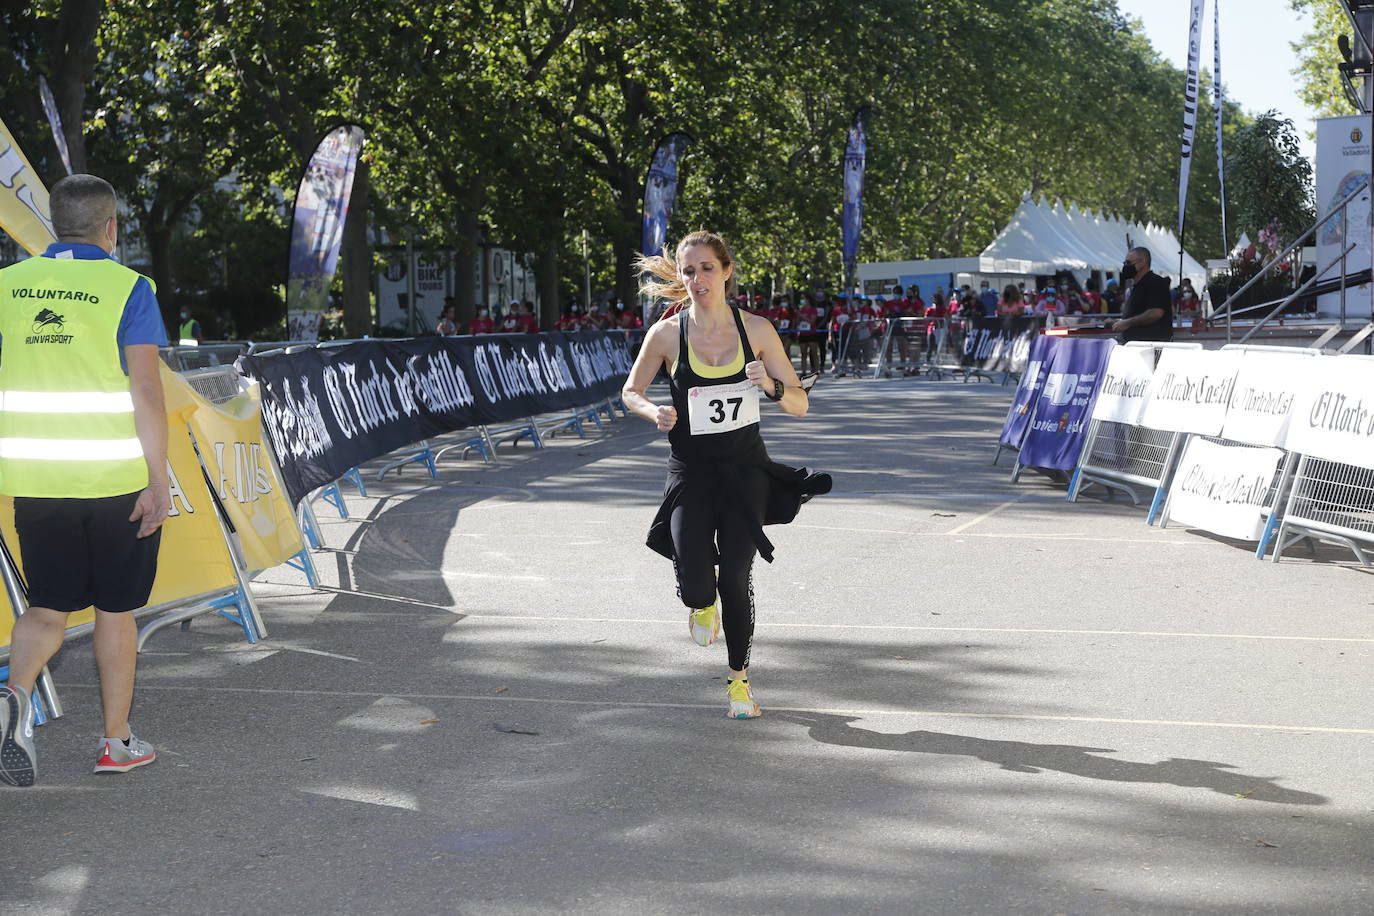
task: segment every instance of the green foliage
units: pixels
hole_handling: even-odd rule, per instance
[[[1312,29],[1290,45],[1300,60],[1293,72],[1299,83],[1299,96],[1317,117],[1332,117],[1357,113],[1342,84],[1337,67],[1343,60],[1337,44],[1338,36],[1344,34],[1353,38],[1351,23],[1338,0],[1289,0],[1293,11],[1312,15],[1314,21]]]
[[[1227,158],[1228,197],[1235,203],[1231,226],[1233,234],[1248,233],[1252,239],[1258,239],[1260,231],[1276,220],[1280,237],[1289,240],[1315,220],[1311,163],[1302,156],[1292,120],[1281,118],[1276,111],[1268,111],[1235,133]]]
[[[582,294],[581,232],[589,230],[594,289],[632,296],[643,181],[656,142],[676,129],[693,135],[671,235],[709,226],[732,240],[745,286],[833,284],[839,279],[841,156],[855,109],[872,105],[862,260],[957,256],[980,252],[1027,191],[1144,221],[1175,225],[1183,75],[1161,58],[1111,0],[443,0],[283,0],[270,4],[160,0],[44,0],[30,8],[0,6],[0,32],[17,57],[46,67],[60,8],[83,5],[100,22],[83,126],[93,169],[107,173],[127,196],[170,297],[182,290],[197,300],[240,281],[202,266],[243,262],[253,281],[227,300],[266,303],[283,278],[288,211],[303,164],[324,130],[343,120],[366,126],[373,225],[397,239],[408,236],[472,252],[483,242],[534,253],[562,278],[562,296]],[[1222,248],[1210,97],[1205,77],[1189,200],[1188,247],[1203,258]],[[29,111],[14,128],[29,149],[43,148],[43,126]],[[0,92],[13,93],[33,83],[27,71],[0,68]],[[1248,119],[1229,104],[1225,128],[1231,143]],[[270,244],[282,247],[280,256],[238,254]],[[248,311],[237,322],[244,334],[258,321]]]

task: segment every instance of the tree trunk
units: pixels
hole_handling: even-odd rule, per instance
[[[558,260],[559,246],[557,242],[550,240],[538,253],[536,264],[536,282],[540,304],[539,309],[540,325],[542,329],[551,330],[561,314],[561,306],[559,294],[559,283]]]
[[[456,251],[454,276],[456,309],[459,325],[465,328],[476,315],[477,301],[476,287],[480,276],[478,260],[482,251],[479,212],[484,193],[482,186],[477,180],[465,187],[455,198],[460,204],[457,214],[455,231]]]
[[[351,339],[373,334],[374,326],[371,299],[372,254],[367,229],[370,198],[370,168],[366,157],[360,157],[357,163],[341,244],[344,288],[343,305],[345,333]]]
[[[642,240],[642,212],[639,199],[643,189],[638,180],[627,168],[622,168],[617,208],[620,216],[612,240],[615,270],[612,287],[615,295],[628,306],[638,300],[637,276],[634,270],[633,263]]]
[[[64,0],[60,10],[58,26],[50,52],[54,72],[51,86],[67,143],[73,171],[81,174],[87,170],[87,153],[84,135],[84,113],[86,89],[91,80],[97,58],[95,39],[105,7],[105,0]]]
[[[173,227],[145,214],[141,222],[148,250],[152,276],[164,323],[175,329],[178,323],[174,320],[178,311],[178,298],[175,285],[174,263],[171,251]],[[203,320],[207,316],[195,316]]]

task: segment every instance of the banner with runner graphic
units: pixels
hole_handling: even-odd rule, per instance
[[[583,407],[618,395],[632,364],[625,334],[597,331],[381,341],[376,340],[280,355],[242,357],[239,369],[261,383],[264,424],[281,467],[288,496],[293,505],[311,491],[334,480],[353,467],[420,440],[461,429]]]
[[[1045,378],[1022,443],[1018,460],[1021,465],[1070,471],[1076,466],[1084,442],[1099,384],[1116,342],[1109,339],[1094,340],[1069,338],[1062,340],[1054,350],[1045,371]]]
[[[341,125],[327,133],[308,163],[300,183],[293,214],[293,226],[289,254],[287,293],[287,338],[291,340],[317,340],[320,322],[328,302],[328,290],[334,276],[358,158],[364,141],[364,130],[356,125]]]
[[[40,254],[55,238],[50,218],[48,192],[4,123],[0,119],[0,226],[30,254]]]
[[[862,225],[863,201],[869,109],[865,107],[856,112],[848,135],[843,167],[842,239],[843,260],[847,279],[857,261]]]
[[[655,151],[645,181],[643,201],[641,251],[646,256],[660,254],[666,241],[668,225],[674,208],[678,189],[680,162],[691,139],[686,133],[675,132],[664,138]]]
[[[67,175],[74,174],[68,145],[57,104],[45,76],[39,75],[39,82],[41,102]]]

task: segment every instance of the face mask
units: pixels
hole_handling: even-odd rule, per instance
[[[478,315],[480,317],[486,317],[488,313],[486,309],[481,309],[483,310],[479,310]]]
[[[1124,262],[1120,272],[1120,276],[1123,281],[1127,281],[1132,279],[1138,274],[1134,262]]]

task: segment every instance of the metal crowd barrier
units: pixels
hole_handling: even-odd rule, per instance
[[[1278,564],[1285,550],[1299,540],[1310,539],[1331,541],[1349,548],[1364,567],[1374,566],[1360,545],[1374,546],[1374,470],[1340,462],[1289,453],[1285,462],[1285,473],[1293,465],[1282,514],[1278,521],[1272,560]],[[1374,356],[1344,354],[1341,359],[1374,360]],[[1263,558],[1265,542],[1261,542],[1257,556]],[[1270,526],[1275,522],[1271,513]]]
[[[1136,506],[1142,502],[1135,488],[1154,491],[1147,519],[1152,524],[1163,503],[1170,474],[1179,454],[1184,434],[1121,423],[1093,419],[1078,462],[1069,483],[1067,500],[1076,501],[1083,488],[1092,484],[1126,493]],[[1201,343],[1132,342],[1127,347],[1147,347],[1154,350],[1156,363],[1161,350],[1168,349],[1201,350]]]

